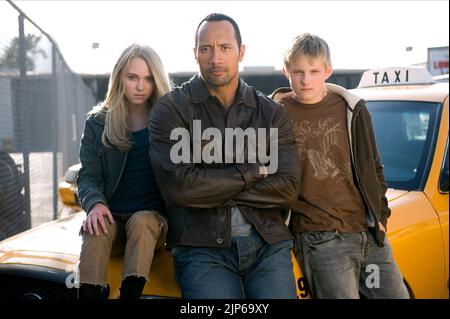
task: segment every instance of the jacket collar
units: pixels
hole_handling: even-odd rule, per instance
[[[346,89],[338,85],[330,83],[325,83],[326,89],[330,92],[335,93],[343,97],[346,101],[350,109],[353,111],[358,102],[362,100],[360,97],[352,93]]]
[[[199,73],[189,80],[190,88],[193,103],[200,103],[204,102],[211,96],[204,82]],[[239,83],[234,105],[244,104],[250,107],[257,108],[257,102],[256,97],[253,90],[250,86],[240,79],[239,78]]]
[[[343,87],[340,86],[335,84],[329,83],[325,83],[326,90],[333,93],[337,94],[344,98],[352,112],[355,108],[355,106],[363,99],[358,96],[352,93]],[[293,90],[289,87],[281,87],[274,91],[269,97],[273,99],[274,99],[277,94],[282,93],[290,92]]]

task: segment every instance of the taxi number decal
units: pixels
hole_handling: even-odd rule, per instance
[[[310,292],[309,293],[309,288],[306,281],[303,277],[299,277],[297,281],[298,287],[300,291],[300,297],[305,298],[309,296]]]

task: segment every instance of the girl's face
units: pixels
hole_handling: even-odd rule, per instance
[[[148,100],[152,95],[155,89],[155,84],[153,76],[149,69],[147,64],[144,59],[139,57],[135,57],[131,59],[131,60],[127,68],[125,68],[124,77],[124,83],[125,95],[129,102],[134,106],[146,106]]]

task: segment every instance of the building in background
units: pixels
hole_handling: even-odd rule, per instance
[[[277,70],[271,66],[258,66],[256,67],[245,67],[240,74],[241,78],[247,83],[267,95],[271,94],[276,89],[280,87],[289,87],[289,82],[282,74],[282,70]],[[328,82],[340,85],[348,89],[351,89],[357,87],[362,75],[365,70],[361,69],[338,69],[333,71],[333,75],[329,78]],[[107,93],[109,78],[109,74],[80,74],[81,77],[86,85],[91,88],[98,102],[103,101]],[[192,72],[180,72],[170,73],[169,75],[173,85],[178,86],[189,79],[197,73],[194,71]]]
[[[427,70],[429,71],[432,76],[447,74],[449,73],[449,47],[447,46],[445,47],[434,47],[428,48]]]

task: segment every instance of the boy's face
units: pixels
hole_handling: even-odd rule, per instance
[[[323,98],[325,94],[325,81],[332,75],[332,67],[327,63],[325,58],[321,57],[311,57],[301,56],[294,59],[289,66],[283,68],[283,72],[289,81],[291,87],[295,94],[298,101],[304,104],[314,104],[320,102]]]

